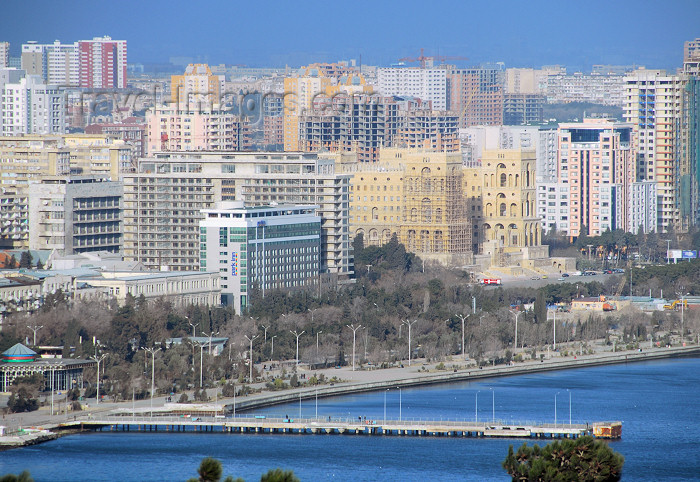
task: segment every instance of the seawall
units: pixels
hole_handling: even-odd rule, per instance
[[[235,405],[235,412],[249,411],[254,409],[306,399],[329,397],[358,393],[383,390],[387,388],[407,387],[485,379],[490,378],[596,366],[656,360],[660,359],[690,356],[700,356],[700,346],[657,348],[649,350],[598,354],[518,363],[512,365],[465,369],[453,371],[444,371],[437,373],[413,373],[408,377],[369,382],[345,382],[332,385],[320,385],[316,387],[307,387],[268,394],[255,395],[243,398],[237,397]],[[233,412],[233,400],[228,398],[225,402],[227,411]]]

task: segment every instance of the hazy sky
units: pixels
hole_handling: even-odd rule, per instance
[[[700,0],[461,0],[346,1],[260,0],[256,1],[168,0],[1,0],[0,5],[0,40],[10,41],[12,56],[19,55],[20,44],[32,39],[44,43],[58,39],[66,43],[103,35],[128,40],[128,62],[166,62],[173,56],[195,57],[213,64],[224,63],[257,66],[296,66],[314,61],[329,61],[360,57],[365,64],[387,65],[404,56],[416,56],[422,46],[426,53],[469,57],[462,65],[502,61],[509,67],[524,67],[554,64],[586,68],[593,64],[637,64],[658,68],[674,69],[682,63],[683,42],[700,36]]]

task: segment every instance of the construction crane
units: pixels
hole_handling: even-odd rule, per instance
[[[449,60],[468,60],[468,57],[454,56],[424,56],[424,48],[420,48],[420,55],[417,57],[406,57],[398,59],[398,61],[403,62],[420,62],[421,68],[425,68],[428,60],[434,61],[438,61],[443,62]]]

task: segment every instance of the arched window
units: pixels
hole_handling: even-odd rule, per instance
[[[435,222],[437,223],[441,223],[443,222],[442,215],[442,210],[441,208],[437,208],[435,211]]]
[[[417,210],[416,208],[412,208],[410,212],[410,221],[413,222],[417,222]]]
[[[378,220],[378,209],[377,207],[373,207],[371,213],[372,217],[370,218],[374,221]]]
[[[499,215],[501,216],[505,216],[506,214],[506,205],[505,203],[501,203],[499,207]]]
[[[501,173],[500,178],[500,187],[507,187],[507,176],[505,173]]]
[[[422,207],[422,223],[432,223],[432,209],[431,202],[429,198],[424,198],[421,203]]]
[[[515,203],[511,203],[510,206],[510,216],[512,217],[516,217],[517,215],[517,204]]]

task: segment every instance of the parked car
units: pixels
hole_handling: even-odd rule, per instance
[[[609,270],[604,270],[603,273],[606,274],[612,274],[613,272],[614,271],[607,269]]]
[[[567,273],[563,273],[561,276],[564,278],[571,276]]]
[[[613,269],[613,272],[616,273],[624,273],[625,271],[624,269],[620,268],[617,268]]]
[[[531,280],[539,280],[542,279],[538,276],[533,276],[532,275]]]

